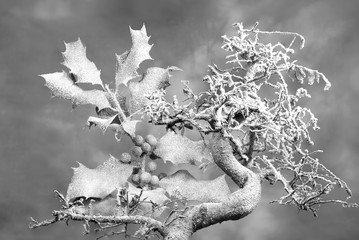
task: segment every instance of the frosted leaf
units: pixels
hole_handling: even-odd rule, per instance
[[[117,59],[116,82],[116,89],[118,89],[118,86],[122,83],[127,86],[127,82],[132,79],[139,76],[137,70],[140,64],[145,60],[150,60],[152,59],[149,53],[153,45],[148,44],[149,36],[147,36],[145,25],[139,30],[134,30],[130,28],[130,30],[132,41],[132,46],[130,50],[120,55],[115,54]]]
[[[79,167],[74,168],[74,174],[69,185],[67,192],[66,199],[69,200],[79,197],[92,198],[103,198],[107,196],[112,192],[117,189],[121,188],[127,181],[128,177],[132,174],[133,166],[128,164],[124,164],[112,156],[108,160],[94,169],[90,169],[83,165],[84,164],[79,163]]]
[[[175,173],[171,175],[160,180],[159,184],[161,188],[165,189],[170,196],[175,198],[183,202],[189,201],[206,202],[219,202],[227,198],[231,192],[225,180],[225,175],[219,177],[213,180],[198,180],[193,177],[187,170],[180,170]]]
[[[118,124],[114,123],[113,123],[116,117],[117,119],[117,115],[114,116],[109,118],[101,118],[90,116],[87,121],[88,128],[94,125],[99,127],[103,133],[109,128],[115,131],[116,132],[122,132],[124,131],[122,126]]]
[[[203,157],[204,158],[213,163],[213,160],[210,152],[203,141],[193,141],[184,136],[175,133],[169,130],[166,134],[159,139],[156,149],[154,150],[154,154],[162,158],[164,162],[169,161],[175,164],[190,164],[195,165],[202,162]]]
[[[97,69],[96,65],[87,58],[86,53],[86,46],[85,48],[80,39],[75,42],[65,43],[66,50],[62,53],[64,58],[63,65],[70,69],[70,73],[74,74],[77,77],[76,82],[96,84],[103,86],[102,81],[100,77],[101,71]]]
[[[122,126],[124,131],[132,137],[136,136],[135,135],[136,127],[137,123],[142,122],[139,120],[130,120],[126,119],[125,121],[121,123],[121,127]]]
[[[123,112],[127,117],[131,115],[130,114],[128,108],[126,104],[126,97],[124,97],[118,96],[118,101]]]
[[[126,105],[126,96],[122,96],[117,94],[110,89],[108,85],[105,85],[105,89],[107,90],[108,94],[107,93],[108,100],[112,107],[118,111],[116,112],[121,112],[123,113],[125,117],[128,117],[130,115],[128,111],[128,109]]]
[[[324,74],[320,72],[317,70],[310,69],[306,67],[298,65],[294,65],[289,69],[290,73],[291,71],[295,73],[294,74],[297,80],[301,83],[303,83],[305,79],[306,80],[307,80],[309,85],[313,85],[315,81],[316,82],[319,84],[320,80],[323,80],[325,83],[324,91],[328,90],[331,86],[331,84]]]
[[[88,127],[92,127],[94,125],[99,127],[104,134],[108,128],[118,133],[122,133],[121,134],[127,133],[129,136],[134,137],[137,123],[141,121],[137,120],[131,120],[127,119],[120,124],[119,125],[118,115],[117,115],[106,118],[101,118],[90,116],[87,121],[87,125]]]
[[[181,70],[178,68],[173,66],[166,69],[158,67],[154,67],[148,68],[146,72],[143,75],[142,79],[138,82],[130,82],[129,85],[130,94],[129,104],[130,112],[133,113],[145,106],[149,102],[147,96],[153,93],[159,89],[166,89],[170,84],[168,79],[172,76],[171,72],[175,70]]]
[[[49,88],[54,96],[66,99],[71,101],[74,107],[83,104],[91,104],[97,106],[99,110],[106,108],[111,108],[111,107],[107,99],[106,92],[99,90],[84,90],[77,86],[69,76],[66,72],[62,71],[63,72],[58,72],[47,74],[39,75],[44,78],[46,82],[45,86]]]

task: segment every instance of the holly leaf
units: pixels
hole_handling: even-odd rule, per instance
[[[209,160],[207,161],[213,162],[211,154],[204,141],[193,141],[184,136],[175,133],[169,130],[165,135],[160,138],[154,151],[154,154],[163,159],[164,162],[169,161],[176,165],[179,164],[187,164],[196,165],[202,163],[203,158]]]
[[[133,30],[130,26],[130,30],[132,41],[132,46],[130,50],[123,53],[124,54],[118,55],[116,54],[117,61],[116,80],[116,86],[117,92],[119,84],[125,84],[127,87],[127,82],[132,79],[139,76],[137,70],[140,64],[145,60],[152,60],[152,59],[149,53],[153,45],[148,44],[149,36],[147,34],[145,24],[140,30]]]
[[[130,112],[133,113],[139,110],[146,105],[149,101],[147,96],[153,93],[159,89],[164,89],[170,86],[169,80],[172,75],[170,74],[175,70],[182,70],[174,66],[171,66],[166,69],[158,67],[154,67],[148,68],[146,72],[143,75],[141,80],[137,82],[129,82],[129,89],[130,93],[129,104]]]
[[[76,77],[76,82],[85,83],[97,84],[103,86],[102,81],[100,77],[101,71],[97,69],[96,65],[87,58],[86,53],[86,47],[84,46],[79,38],[76,42],[65,43],[66,50],[62,53],[64,58],[63,65],[70,69],[70,73],[74,74]]]
[[[137,134],[135,134],[137,122],[138,123],[142,121],[138,120],[132,120],[126,119],[125,121],[121,123],[121,125],[123,128],[123,129],[129,136],[133,137]]]
[[[49,88],[54,96],[69,100],[72,102],[74,108],[79,105],[84,104],[91,104],[97,106],[99,110],[106,108],[111,108],[106,95],[107,93],[101,90],[84,90],[79,87],[75,83],[71,78],[66,72],[62,71],[63,72],[58,72],[47,74],[39,75],[45,79],[45,86]]]
[[[136,125],[141,121],[139,120],[131,120],[127,119],[121,123],[120,123],[118,119],[118,115],[117,115],[107,118],[101,118],[90,116],[87,121],[87,126],[90,127],[94,126],[98,126],[104,134],[108,128],[109,129],[110,129],[117,133],[123,134],[127,134],[131,137],[135,136]]]
[[[101,118],[90,116],[87,121],[87,125],[90,129],[94,125],[99,127],[103,133],[103,135],[106,131],[109,128],[117,132],[123,133],[124,131],[123,127],[121,125],[114,123],[114,122],[117,117],[117,115],[107,118]]]
[[[198,180],[194,177],[186,170],[179,170],[173,174],[160,180],[159,184],[161,188],[165,189],[170,196],[175,198],[182,202],[193,201],[202,203],[207,202],[219,202],[227,198],[231,192],[225,180],[225,175],[219,177],[213,180]]]
[[[125,96],[121,96],[117,94],[110,89],[108,85],[105,85],[105,89],[106,89],[108,93],[107,96],[109,102],[113,108],[117,110],[117,113],[123,112],[122,113],[121,115],[125,118],[125,117],[129,117],[130,115],[128,111],[128,109],[126,105],[126,98]],[[122,119],[121,117],[120,119]]]
[[[121,163],[120,161],[112,156],[108,160],[94,169],[90,169],[83,165],[84,164],[79,163],[79,167],[74,168],[74,174],[69,185],[67,192],[66,199],[69,200],[80,197],[91,198],[104,198],[110,194],[111,192],[124,186],[127,181],[133,170],[133,166],[126,164]]]
[[[114,92],[106,85],[105,88],[108,94],[106,95],[109,102],[113,109],[106,108],[101,111],[97,111],[97,114],[102,118],[92,117],[88,118],[88,126],[96,125],[99,126],[103,133],[109,128],[111,128],[117,133],[127,133],[129,136],[134,137],[137,123],[141,121],[137,120],[131,120],[131,117],[126,115],[127,109],[124,102],[123,98],[120,98],[121,102],[119,102]]]

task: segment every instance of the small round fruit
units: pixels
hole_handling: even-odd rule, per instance
[[[145,141],[149,144],[154,148],[157,144],[157,140],[156,137],[155,137],[152,135],[148,135],[145,137]]]
[[[153,186],[158,186],[159,182],[159,178],[155,175],[154,174],[151,178],[150,184]]]
[[[132,179],[131,177],[132,181],[136,184],[139,184],[140,182],[140,175],[139,174],[136,174],[132,175]]]
[[[151,145],[149,143],[145,142],[141,145],[141,147],[143,152],[147,153],[151,152]]]
[[[167,174],[165,173],[160,173],[158,176],[159,180],[163,179],[163,178],[167,177]]]
[[[123,153],[122,153],[120,157],[120,161],[123,163],[130,163],[131,161],[131,155],[129,153],[125,152]]]
[[[132,149],[132,154],[136,157],[140,157],[143,152],[141,148],[142,147],[137,146],[134,146]]]
[[[142,172],[140,177],[141,183],[146,184],[148,184],[151,180],[151,174],[147,172]]]
[[[153,161],[150,161],[147,165],[149,171],[152,172],[156,170],[157,168],[157,163]]]
[[[133,140],[136,146],[141,146],[144,142],[144,140],[142,136],[140,135],[136,135]]]

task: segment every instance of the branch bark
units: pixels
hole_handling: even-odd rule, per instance
[[[85,215],[76,213],[71,210],[67,209],[68,210],[64,210],[54,211],[53,214],[54,218],[50,220],[46,220],[42,222],[38,222],[32,219],[32,223],[30,226],[32,229],[44,226],[47,226],[56,222],[69,220],[78,221],[82,221],[100,223],[127,224],[125,223],[142,224],[147,224],[150,228],[155,229],[163,236],[169,235],[165,228],[165,226],[161,222],[156,220],[149,217],[141,216],[138,215],[134,216],[112,216],[90,215]]]
[[[212,153],[214,161],[239,187],[239,189],[231,194],[226,200],[218,203],[204,203],[196,206],[185,213],[183,217],[176,220],[167,229],[168,234],[164,240],[187,240],[196,231],[224,221],[241,219],[251,213],[255,208],[260,200],[261,194],[261,188],[259,176],[238,162],[232,152],[232,148],[228,140],[223,137],[220,133],[214,133],[210,143]]]

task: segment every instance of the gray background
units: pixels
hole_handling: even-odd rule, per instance
[[[69,102],[57,99],[50,99],[50,91],[43,86],[44,82],[38,75],[63,70],[61,52],[65,50],[63,42],[75,41],[79,36],[87,47],[88,56],[102,71],[102,80],[108,84],[115,76],[115,53],[121,53],[130,47],[129,25],[138,30],[145,22],[153,45],[151,55],[156,61],[145,63],[164,67],[174,65],[182,68],[185,72],[178,75],[178,79],[187,79],[198,83],[206,72],[208,63],[214,62],[221,63],[224,52],[219,49],[222,34],[231,33],[231,23],[241,21],[250,25],[259,20],[261,29],[272,30],[297,31],[307,38],[306,48],[298,53],[299,63],[323,71],[332,83],[332,89],[324,95],[323,85],[312,88],[311,93],[314,97],[306,104],[313,108],[318,118],[321,130],[313,134],[317,147],[326,151],[319,156],[327,166],[346,180],[353,190],[353,201],[359,202],[358,154],[359,116],[359,55],[358,46],[359,0],[330,1],[310,0],[212,1],[207,0],[187,1],[164,1],[66,0],[44,0],[28,1],[0,0],[0,207],[0,239],[94,239],[94,236],[82,236],[81,224],[73,224],[68,227],[63,223],[32,231],[27,228],[30,216],[40,219],[48,218],[52,210],[60,206],[53,193],[54,188],[64,193],[72,175],[72,169],[78,160],[90,167],[94,167],[106,159],[109,153],[117,156],[129,146],[128,140],[117,144],[111,134],[102,135],[99,130],[87,131],[83,127],[89,113],[93,112],[89,106],[81,107],[72,112]],[[334,205],[322,206],[319,218],[315,218],[309,213],[302,212],[298,214],[295,208],[277,206],[267,202],[278,197],[280,187],[269,187],[264,184],[263,201],[254,213],[240,221],[223,223],[196,233],[193,239],[241,239],[245,240],[268,239],[357,239],[359,235],[359,215],[357,209],[347,209]],[[157,130],[141,129],[142,133],[152,132],[158,135]],[[346,195],[338,193],[338,197]]]

